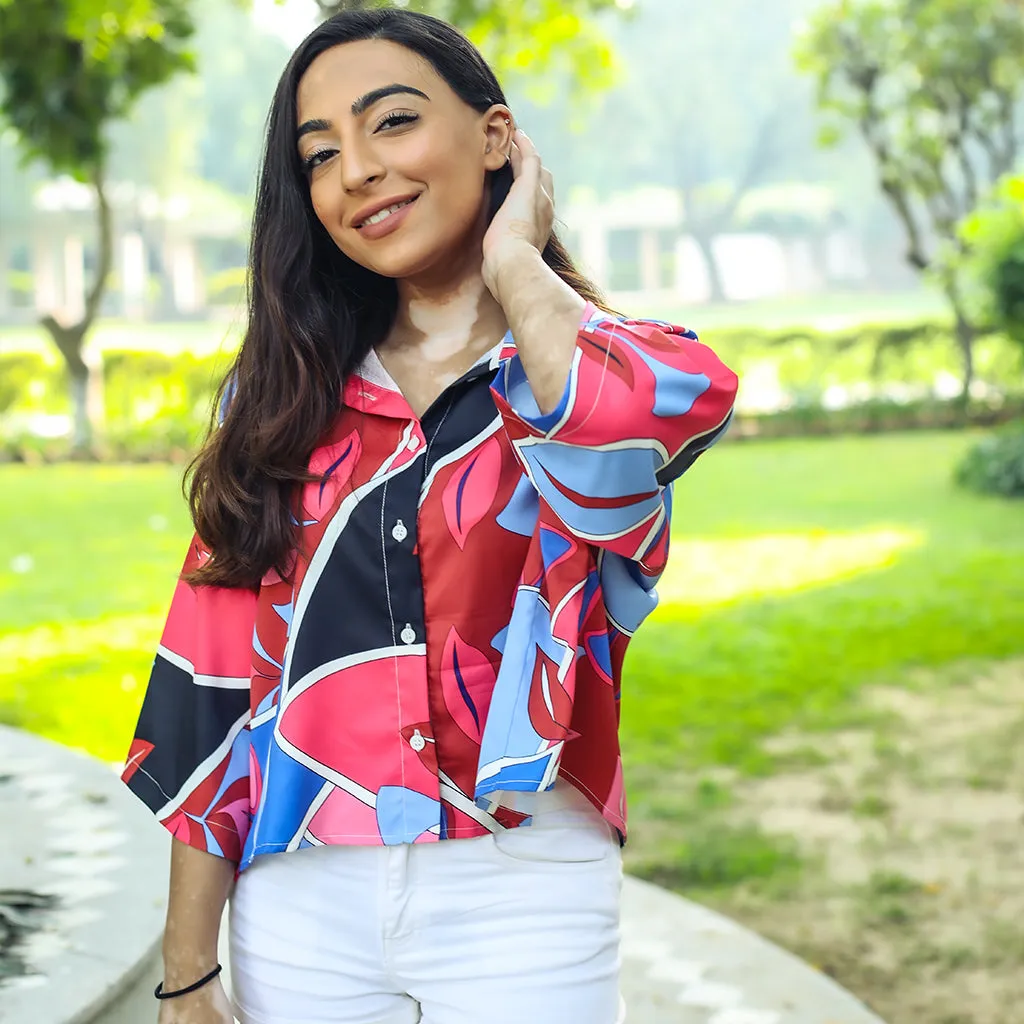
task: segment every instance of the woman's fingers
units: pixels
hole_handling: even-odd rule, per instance
[[[523,164],[523,156],[515,141],[513,141],[509,156],[514,178],[518,178],[522,172]]]
[[[541,168],[541,184],[544,191],[550,200],[554,202],[554,185],[552,172],[545,167]]]
[[[513,141],[519,148],[525,158],[535,157],[539,158],[536,148],[526,133],[517,128],[513,137]]]

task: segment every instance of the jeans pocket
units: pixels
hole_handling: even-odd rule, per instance
[[[519,862],[546,864],[575,864],[602,863],[618,851],[619,845],[609,825],[600,816],[570,812],[556,816],[558,820],[552,820],[551,816],[534,820],[533,824],[524,825],[493,835],[494,847],[500,855]]]

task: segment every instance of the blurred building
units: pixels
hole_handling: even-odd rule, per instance
[[[242,201],[212,184],[198,181],[186,192],[165,197],[130,184],[113,184],[107,191],[113,214],[114,263],[101,314],[130,320],[198,318],[209,314],[211,283],[218,292],[237,292],[239,269],[245,262],[249,212]],[[92,188],[67,177],[41,183],[33,192],[30,205],[23,210],[6,211],[0,237],[0,322],[26,322],[48,312],[65,321],[73,321],[82,315],[85,294],[98,259],[96,197]]]
[[[896,262],[891,246],[873,253],[832,207],[829,190],[802,187],[797,191],[754,190],[743,200],[731,228],[699,243],[687,229],[678,194],[670,189],[646,188],[600,200],[582,193],[572,198],[561,218],[564,239],[587,273],[624,309],[654,303],[698,305],[713,297],[707,259],[713,257],[726,301],[742,301],[866,288],[906,287],[917,282]],[[243,298],[250,212],[243,200],[201,179],[186,192],[167,196],[126,183],[109,187],[114,223],[114,266],[101,314],[130,321],[203,319],[236,312]],[[78,318],[97,258],[96,198],[89,187],[66,178],[42,182],[23,211],[7,211],[0,232],[0,323],[29,322],[48,312],[67,322]]]
[[[807,197],[816,190],[800,189],[806,205],[794,216],[783,194],[772,201],[771,190],[750,193],[735,217],[738,226],[712,237],[709,245],[727,301],[742,301],[854,288],[870,284],[869,261],[861,240],[832,209],[827,189],[820,191],[813,206]],[[597,197],[576,197],[562,217],[567,242],[595,282],[629,306],[638,295],[648,300],[695,304],[709,301],[712,293],[707,254],[688,231],[679,194],[672,189],[648,188],[598,201]]]

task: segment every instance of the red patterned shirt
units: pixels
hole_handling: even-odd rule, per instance
[[[505,794],[547,790],[559,776],[578,788],[625,838],[626,814],[618,736],[621,665],[629,639],[657,601],[654,588],[667,560],[673,481],[727,429],[737,379],[692,332],[661,322],[617,319],[588,304],[582,317],[568,383],[558,408],[542,415],[534,399],[510,334],[417,418],[374,354],[345,382],[342,411],[309,462],[319,481],[305,486],[293,578],[268,574],[258,592],[178,583],[123,778],[180,840],[247,865],[258,855],[325,844],[397,844],[482,835],[529,821]],[[208,557],[199,540],[192,540],[186,570]]]

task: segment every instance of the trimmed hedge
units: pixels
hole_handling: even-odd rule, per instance
[[[708,332],[704,338],[741,377],[740,404],[732,439],[867,432],[996,424],[1024,414],[1024,369],[1021,350],[1003,336],[993,334],[977,342],[976,361],[980,397],[973,399],[965,411],[955,402],[936,399],[933,388],[938,374],[955,383],[959,375],[959,355],[948,327],[937,321],[904,325],[869,325],[829,333],[803,329],[773,331],[739,328]],[[217,385],[231,363],[231,352],[199,357],[188,353],[172,356],[153,351],[107,350],[103,360],[103,425],[97,445],[100,456],[120,460],[183,460],[203,436]],[[46,434],[70,411],[63,365],[49,353],[0,353],[0,459],[51,460],[67,455],[67,441]],[[749,395],[765,372],[788,405],[781,411],[759,413],[743,401],[745,380]],[[848,399],[844,407],[830,409],[837,389]]]
[[[101,457],[124,461],[182,461],[204,435],[217,386],[230,365],[231,353],[197,357],[189,353],[173,356],[151,351],[109,350],[104,353],[102,386],[104,421],[96,447]],[[37,353],[0,354],[0,459],[23,461],[47,461],[65,458],[69,447],[66,439],[49,437],[37,427],[43,418],[70,414],[64,365]]]
[[[962,379],[962,359],[949,324],[941,321],[925,321],[907,324],[869,324],[828,332],[797,328],[769,332],[737,328],[705,332],[702,336],[742,378],[760,366],[772,366],[780,386],[795,405],[821,405],[828,388],[839,387],[873,391],[875,399],[886,389],[905,392],[906,397],[927,398],[939,374],[954,382]],[[975,379],[978,384],[996,393],[1014,393],[1024,388],[1024,352],[1004,335],[992,331],[975,342]]]
[[[854,434],[996,426],[1024,416],[1024,394],[1017,394],[990,403],[976,400],[969,402],[966,408],[958,401],[929,399],[906,402],[882,399],[874,399],[834,410],[812,405],[800,406],[773,413],[761,414],[737,414],[728,436],[734,440],[745,439]]]

